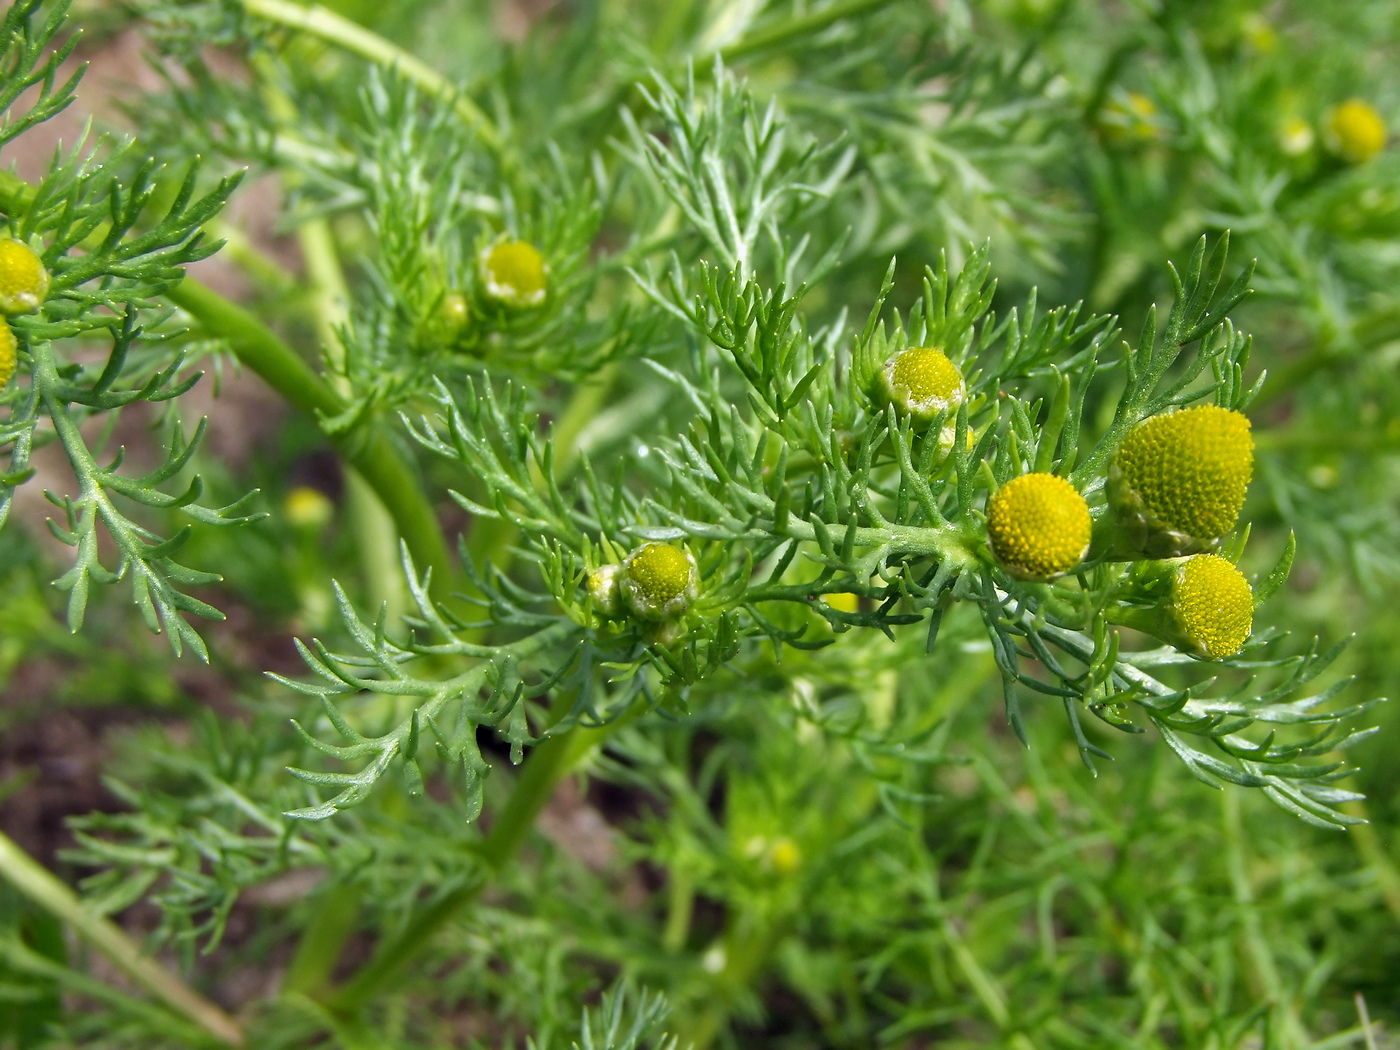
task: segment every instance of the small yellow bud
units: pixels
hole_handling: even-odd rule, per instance
[[[802,859],[800,849],[793,840],[785,836],[779,836],[773,841],[768,854],[768,864],[773,873],[780,876],[787,876],[793,874],[799,868]]]
[[[1092,523],[1087,503],[1068,480],[1048,473],[1032,473],[1015,478],[997,491],[988,502],[987,515],[988,536],[994,554],[1012,574],[1031,579],[1049,579],[1069,572],[1082,561],[1091,540]]]
[[[1207,660],[1220,660],[1236,655],[1247,640],[1252,630],[1253,595],[1248,581],[1232,562],[1216,555],[1204,554],[1189,558],[1177,569],[1173,585],[1173,608],[1182,632]]]
[[[8,323],[0,323],[0,390],[8,385],[16,370],[18,343],[16,336]]]
[[[49,275],[41,260],[26,243],[12,238],[0,238],[0,313],[11,315],[35,312],[46,298],[50,282]]]
[[[481,277],[486,295],[511,307],[523,308],[541,305],[546,297],[547,269],[543,258],[537,248],[524,241],[507,240],[497,242],[483,252],[480,260]]]
[[[439,308],[443,321],[452,328],[459,329],[465,326],[469,319],[469,307],[466,297],[459,292],[451,292],[444,296]]]
[[[693,558],[685,551],[665,543],[654,542],[645,544],[628,555],[621,568],[620,589],[628,608],[639,618],[654,621],[669,620],[681,615],[698,594],[698,570]]]
[[[1191,553],[1208,546],[1235,526],[1252,475],[1254,443],[1250,433],[1250,421],[1239,412],[1210,404],[1157,415],[1137,425],[1122,442],[1110,473],[1110,497],[1118,509],[1135,525],[1145,529],[1145,553],[1160,557]]]
[[[1162,137],[1158,119],[1158,107],[1149,97],[1137,92],[1130,92],[1119,99],[1114,99],[1104,106],[1099,121],[1100,130],[1106,139],[1115,143],[1125,143],[1133,140],[1150,141]]]
[[[319,532],[329,524],[334,515],[334,506],[331,500],[319,490],[310,486],[303,485],[292,488],[286,495],[283,502],[283,513],[288,523],[294,528],[311,532]]]
[[[1351,98],[1335,107],[1328,115],[1325,126],[1327,143],[1330,149],[1351,164],[1360,164],[1370,160],[1384,148],[1387,136],[1385,122],[1375,108],[1360,98]]]
[[[960,372],[943,350],[929,347],[911,347],[892,356],[885,364],[881,373],[882,384],[887,397],[898,409],[919,419],[928,420],[942,413],[952,413],[961,405],[967,391]]]

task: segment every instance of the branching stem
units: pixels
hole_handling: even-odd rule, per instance
[[[225,1044],[244,1046],[244,1034],[238,1023],[217,1006],[200,995],[141,952],[141,948],[113,923],[89,910],[69,888],[4,834],[0,832],[0,873],[27,897],[65,923],[100,952],[129,978],[173,1009]]]
[[[461,119],[473,129],[492,149],[501,150],[504,144],[498,131],[488,117],[448,79],[420,59],[366,28],[318,4],[304,6],[284,0],[243,0],[244,10],[258,18],[309,34],[375,63],[394,68],[429,94],[450,104]]]

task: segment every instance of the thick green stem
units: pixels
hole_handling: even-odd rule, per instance
[[[234,1046],[243,1046],[244,1034],[236,1021],[141,952],[140,947],[114,924],[89,910],[67,885],[53,875],[4,834],[0,832],[0,873],[31,900],[54,915],[100,952],[130,979],[222,1042]]]
[[[345,406],[328,384],[302,359],[248,311],[232,303],[188,276],[184,281],[165,296],[191,314],[205,331],[224,339],[243,364],[266,381],[291,404],[312,417],[335,415]],[[418,484],[414,471],[381,428],[368,427],[330,438],[342,455],[364,479],[387,508],[420,571],[430,566],[433,571],[433,593],[440,598],[450,593],[453,574],[451,558],[434,510]]]

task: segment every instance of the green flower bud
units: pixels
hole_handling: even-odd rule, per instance
[[[487,248],[480,257],[480,271],[483,288],[488,297],[514,308],[529,308],[544,303],[547,287],[547,267],[541,254],[536,247],[524,241],[502,240]]]
[[[586,584],[588,593],[601,613],[610,618],[617,618],[624,614],[620,589],[621,566],[610,564],[601,567],[589,575]]]
[[[1200,655],[1209,660],[1220,660],[1236,655],[1248,639],[1252,629],[1253,595],[1249,583],[1235,565],[1218,555],[1202,554],[1188,559],[1176,570],[1172,591],[1172,607],[1181,631]]]
[[[1126,436],[1116,455],[1108,479],[1109,496],[1126,534],[1126,547],[1153,558],[1169,558],[1211,549],[1236,523],[1252,474],[1254,446],[1247,417],[1238,412],[1210,404],[1163,414],[1144,421]]]
[[[635,549],[623,562],[618,580],[619,589],[625,606],[639,619],[658,622],[672,620],[681,615],[699,593],[699,574],[694,559],[685,551],[665,543],[652,542]]]
[[[992,495],[987,508],[987,532],[992,551],[1003,565],[1016,576],[1029,579],[1046,580],[1069,573],[1082,561],[1091,540],[1092,524],[1087,502],[1068,480],[1048,473],[1032,473],[1015,478]]]
[[[0,313],[11,315],[35,312],[46,298],[50,282],[50,278],[41,260],[26,243],[12,238],[0,238]]]

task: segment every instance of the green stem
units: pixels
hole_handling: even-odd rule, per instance
[[[312,35],[377,64],[393,68],[428,93],[450,104],[461,119],[475,130],[482,140],[495,150],[501,150],[504,144],[498,131],[488,117],[448,79],[412,54],[398,47],[372,31],[320,5],[304,6],[284,0],[243,0],[244,10],[258,18]]]
[[[361,474],[352,468],[345,472],[344,508],[359,558],[364,593],[372,606],[384,606],[388,623],[398,624],[405,609],[405,593],[399,563],[397,529],[390,513]],[[342,398],[351,397],[351,386],[346,374],[346,349],[341,340],[341,327],[347,322],[350,294],[329,220],[314,217],[298,227],[297,233],[312,290],[312,301],[318,337],[328,361],[331,388]],[[275,100],[290,108],[290,101],[280,96]]]
[[[853,17],[888,6],[889,0],[839,0],[827,7],[804,16],[788,19],[745,35],[742,39],[720,50],[721,58],[727,63],[754,53],[781,45],[793,39],[817,33],[840,20]]]
[[[242,363],[270,384],[287,402],[313,417],[335,415],[345,408],[340,398],[315,371],[250,312],[228,301],[188,276],[165,297],[191,314],[208,333],[223,338]],[[350,465],[358,471],[392,515],[399,532],[419,570],[433,569],[433,595],[443,598],[452,591],[453,570],[448,548],[433,508],[416,481],[415,473],[382,429],[373,427],[330,437],[333,444]]]
[[[141,952],[140,947],[113,923],[89,910],[70,889],[4,834],[0,832],[0,873],[25,895],[68,925],[81,937],[99,951],[130,979],[222,1042],[234,1046],[243,1046],[244,1034],[236,1021]]]
[[[450,921],[481,892],[485,884],[483,874],[499,871],[511,863],[528,837],[537,818],[559,784],[591,750],[600,745],[624,720],[599,727],[577,727],[545,741],[532,750],[512,793],[494,821],[479,850],[488,872],[475,874],[421,910],[401,932],[381,944],[371,959],[327,999],[328,1006],[337,1014],[354,1014],[377,993],[401,977],[416,957],[428,947],[434,934]]]

